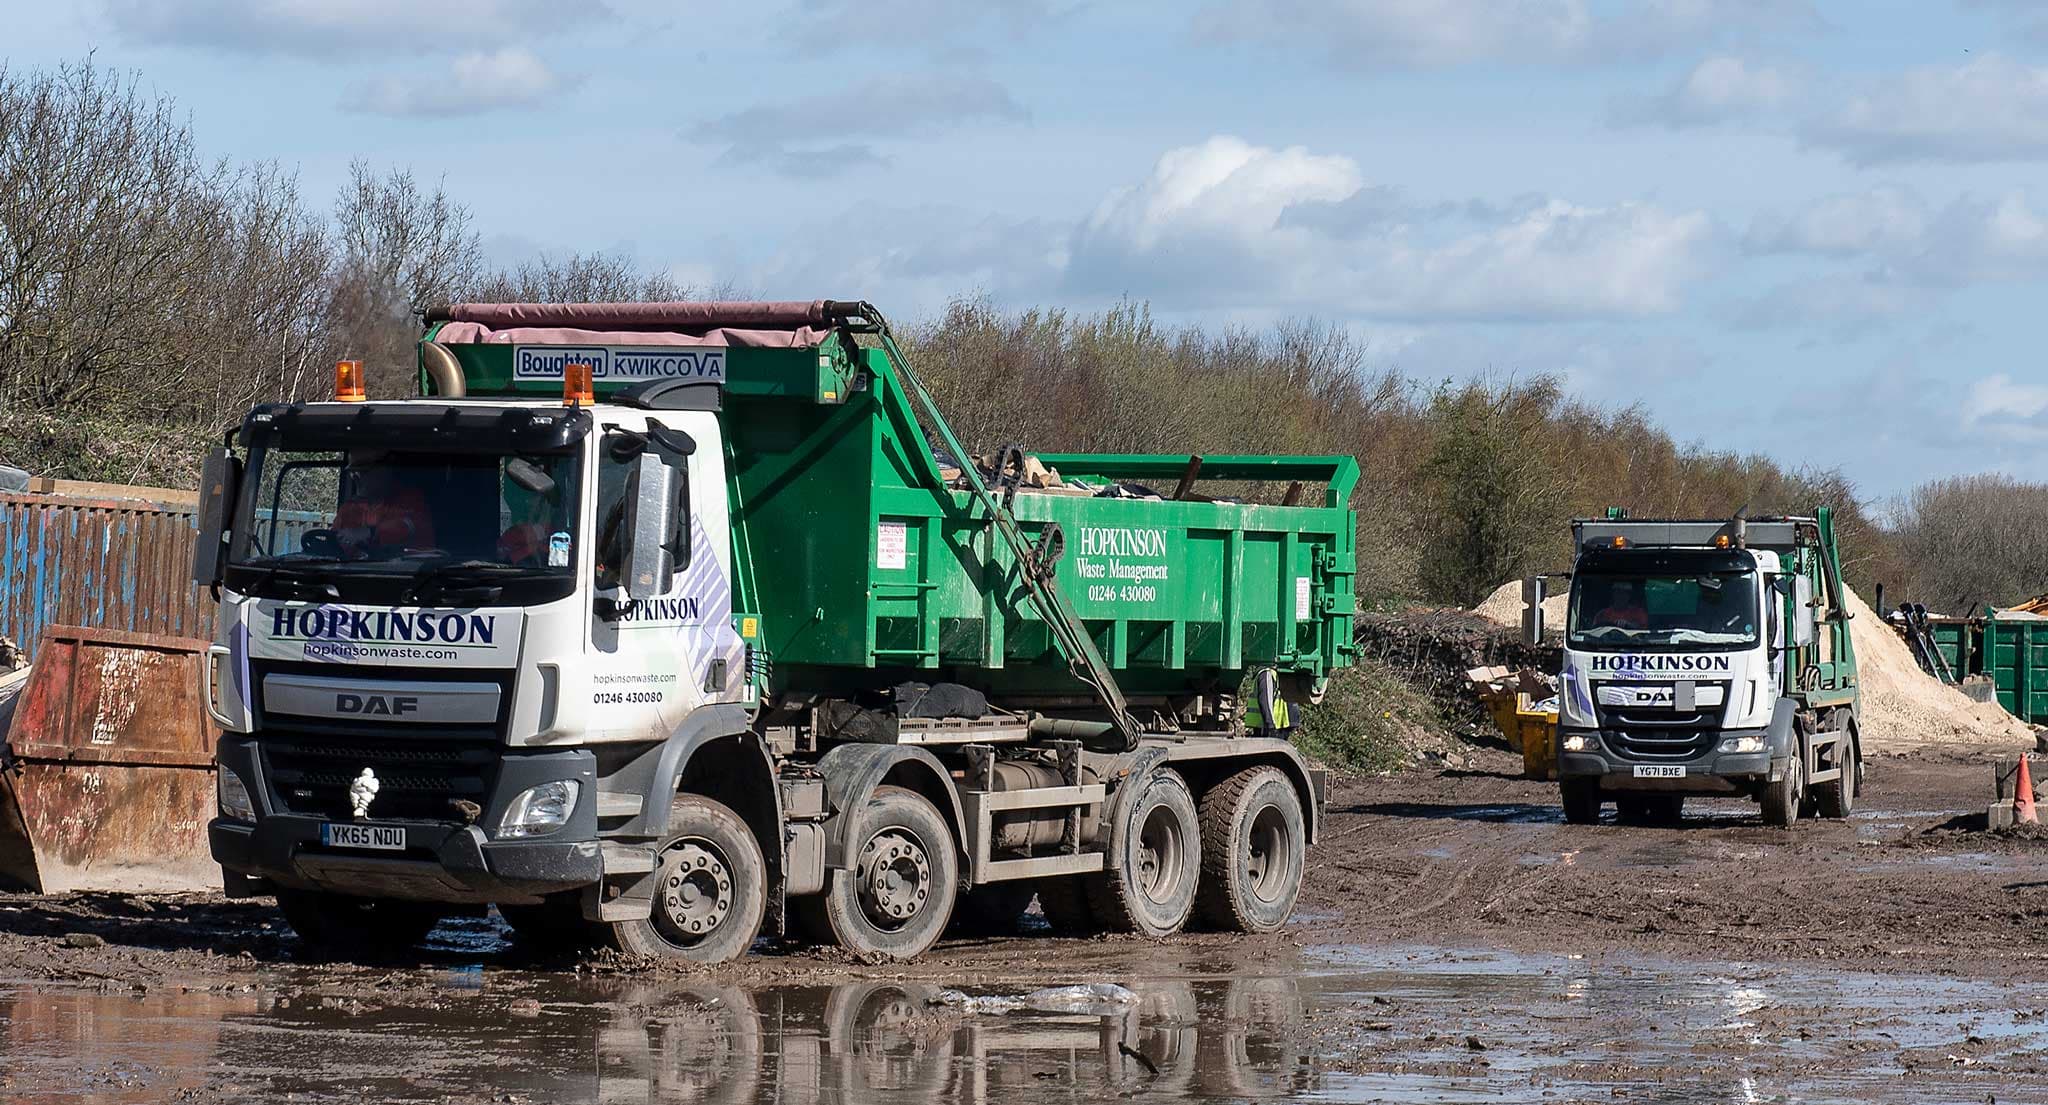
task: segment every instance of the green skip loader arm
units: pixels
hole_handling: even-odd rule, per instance
[[[885,318],[868,302],[829,301],[825,305],[827,314],[842,320],[842,327],[853,334],[872,334],[879,342],[909,394],[915,396],[929,422],[955,457],[962,458],[961,469],[974,497],[1023,569],[1020,574],[1036,609],[1051,630],[1056,645],[1076,678],[1091,688],[1124,739],[1127,750],[1136,747],[1142,733],[1111,670],[1055,582],[1050,534],[1035,546],[1024,535],[1012,513],[992,493],[947,422],[896,342]]]

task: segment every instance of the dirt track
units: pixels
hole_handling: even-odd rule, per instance
[[[1512,761],[1489,753],[1479,769],[1344,782],[1331,795],[1329,832],[1317,849],[1318,870],[1304,908],[1338,915],[1347,938],[1364,943],[1416,941],[1481,944],[1527,950],[1612,950],[1753,960],[1826,960],[1852,966],[2003,977],[2048,952],[2048,837],[1983,833],[1992,775],[1986,761],[1954,754],[1874,761],[1854,815],[1846,821],[1803,821],[1790,831],[1766,828],[1748,801],[1689,799],[1682,828],[1563,825],[1554,786],[1508,776]]]
[[[1695,803],[1681,829],[1562,825],[1549,786],[1506,777],[1507,756],[1484,753],[1480,769],[1339,782],[1297,924],[1270,938],[1187,935],[1169,940],[1014,938],[952,942],[908,968],[863,968],[824,951],[782,948],[709,973],[530,957],[486,917],[448,922],[425,953],[376,966],[307,964],[269,906],[203,897],[0,898],[0,1099],[56,1101],[269,1100],[290,1092],[310,1100],[1000,1100],[1041,1087],[1073,1101],[1113,1095],[1354,1100],[1524,1100],[1613,1100],[2048,1100],[2048,987],[2035,984],[2048,899],[2048,843],[1979,832],[1989,770],[1976,762],[1889,760],[1876,763],[1856,819],[1771,831],[1741,801]],[[995,994],[1094,980],[1129,985],[1142,1001],[1133,1009],[972,1015],[931,1003],[943,986]]]

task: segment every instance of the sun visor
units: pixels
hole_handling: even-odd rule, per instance
[[[368,447],[425,451],[549,453],[569,450],[590,433],[592,423],[587,413],[573,408],[539,409],[410,403],[402,405],[313,404],[309,405],[271,405],[254,409],[242,426],[241,439],[245,447],[261,437],[268,446],[303,451],[343,451]]]

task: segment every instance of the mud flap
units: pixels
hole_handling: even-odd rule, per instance
[[[205,712],[200,683],[208,642],[201,639],[54,625],[46,630],[28,679],[16,700],[6,735],[8,765],[0,774],[0,880],[44,894],[83,889],[201,891],[220,886],[220,873],[210,854],[206,827],[215,810],[214,730]]]

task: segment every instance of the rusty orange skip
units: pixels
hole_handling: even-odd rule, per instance
[[[204,889],[219,884],[208,850],[205,827],[214,810],[214,727],[204,709],[199,682],[208,642],[199,638],[69,626],[48,626],[25,684],[15,699],[0,764],[0,882],[44,894],[78,890],[158,891]]]

